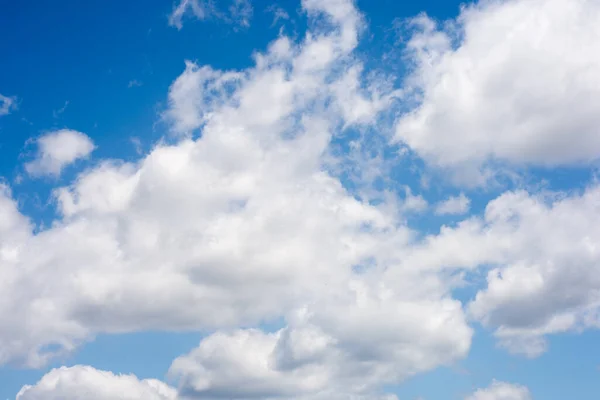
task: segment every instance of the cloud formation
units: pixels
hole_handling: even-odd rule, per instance
[[[482,324],[508,351],[533,357],[546,350],[546,335],[600,328],[600,229],[600,186],[593,181],[581,192],[530,192],[512,188],[490,200],[481,215],[469,215],[426,236],[406,222],[414,214],[462,215],[470,212],[470,200],[465,193],[432,201],[433,207],[398,175],[392,186],[376,185],[386,167],[385,149],[399,159],[407,154],[388,142],[387,126],[395,126],[394,136],[432,168],[444,168],[482,184],[488,177],[486,167],[533,165],[554,166],[593,162],[600,154],[593,108],[600,97],[592,73],[597,55],[570,45],[577,34],[583,48],[594,48],[599,6],[590,1],[529,0],[481,3],[464,8],[453,29],[443,30],[425,16],[415,18],[407,52],[415,66],[402,89],[368,72],[355,51],[366,22],[351,0],[302,0],[302,8],[309,18],[308,33],[297,41],[283,34],[254,56],[254,66],[243,70],[221,70],[189,61],[169,89],[166,109],[160,114],[173,136],[136,161],[100,160],[67,185],[52,190],[58,214],[50,226],[40,230],[20,209],[8,185],[0,184],[0,320],[0,363],[39,367],[71,353],[96,335],[153,330],[206,332],[198,346],[174,360],[169,373],[176,389],[157,381],[121,376],[81,366],[53,370],[35,385],[23,388],[17,399],[79,398],[92,392],[100,400],[127,392],[133,398],[168,399],[214,399],[397,400],[382,389],[440,366],[452,365],[468,355],[473,331],[468,321]],[[58,176],[66,165],[90,155],[95,145],[82,132],[60,130],[38,138],[38,157],[24,166],[30,174]],[[475,392],[467,400],[531,400],[528,389],[521,386],[496,382]],[[468,283],[469,273],[484,273],[486,283],[462,303],[453,297],[453,290]],[[171,23],[179,28],[186,12],[205,18],[204,2],[184,0],[175,8]],[[416,107],[405,115],[397,111],[397,101],[416,100]],[[558,58],[556,48],[570,56]]]
[[[10,97],[0,94],[0,116],[7,115],[9,114],[16,109],[17,105],[16,104],[16,98],[14,97]]]
[[[456,20],[445,29],[423,15],[412,21],[416,31],[407,45],[407,56],[415,67],[407,82],[419,106],[398,121],[396,139],[405,143],[434,166],[450,168],[458,172],[463,183],[480,183],[486,179],[485,167],[491,163],[507,163],[513,165],[559,166],[593,162],[600,156],[600,117],[597,111],[600,106],[600,80],[595,72],[600,68],[600,55],[590,51],[600,39],[600,3],[588,0],[543,0],[513,1],[484,1],[466,6]]]
[[[88,157],[95,148],[93,141],[85,134],[77,131],[66,129],[49,132],[36,139],[37,151],[35,159],[25,164],[25,169],[29,175],[37,177],[42,176],[59,176],[64,168],[76,161]]]
[[[487,388],[478,390],[465,400],[531,400],[532,398],[528,389],[524,386],[507,383],[505,382],[495,381]]]
[[[221,3],[211,0],[182,0],[175,6],[169,17],[169,25],[174,26],[178,29],[182,29],[183,25],[183,21],[186,16],[190,15],[200,20],[213,19],[213,18],[226,23],[246,28],[250,26],[250,22],[253,16],[253,8],[250,0],[230,0],[226,10],[216,5]]]
[[[174,400],[178,397],[176,390],[157,380],[152,379],[140,380],[132,375],[116,375],[110,372],[97,370],[91,367],[78,365],[68,368],[64,367],[52,370],[34,385],[28,385],[22,388],[16,396],[16,400],[112,400],[116,399],[125,400]]]
[[[435,213],[438,215],[457,215],[464,214],[468,212],[470,207],[470,199],[463,193],[461,193],[457,196],[451,196],[436,205]]]
[[[0,231],[7,239],[0,254],[6,278],[0,284],[4,296],[0,306],[0,315],[10,323],[0,334],[0,363],[15,362],[36,367],[72,351],[95,334],[155,330],[189,330],[216,331],[187,355],[173,363],[172,372],[179,379],[181,395],[201,398],[218,394],[248,399],[252,393],[292,398],[295,390],[309,398],[354,397],[379,398],[381,384],[397,382],[440,365],[449,365],[467,355],[472,335],[460,302],[452,299],[448,280],[429,271],[402,270],[395,281],[383,279],[385,271],[397,266],[413,234],[401,219],[402,202],[374,205],[349,193],[329,168],[337,157],[329,151],[333,137],[354,126],[368,126],[392,95],[378,86],[359,85],[362,65],[350,56],[357,43],[363,19],[350,1],[306,1],[302,4],[310,16],[321,22],[299,45],[284,36],[274,41],[265,53],[256,55],[256,66],[245,71],[223,72],[189,63],[169,91],[170,105],[164,116],[180,139],[173,145],[160,144],[137,163],[105,161],[79,175],[71,185],[54,190],[60,217],[46,230],[34,234],[30,223],[19,211],[7,188],[0,204],[8,222]],[[276,332],[234,329],[282,319],[285,326]],[[233,356],[217,350],[246,344],[250,353]]]

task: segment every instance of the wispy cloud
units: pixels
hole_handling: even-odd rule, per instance
[[[9,114],[13,111],[17,109],[17,104],[16,102],[17,98],[13,96],[11,97],[0,94],[0,116]]]
[[[273,21],[271,25],[271,26],[275,26],[278,22],[283,21],[289,20],[291,18],[290,17],[287,11],[286,11],[281,7],[276,4],[274,4],[266,8],[265,12],[270,13],[273,17]]]
[[[60,115],[64,113],[70,103],[68,100],[67,100],[61,108],[57,110],[53,110],[53,118],[57,119],[58,117],[59,119]]]
[[[175,6],[172,12],[169,16],[169,25],[174,26],[178,29],[182,29],[183,25],[183,19],[188,15],[192,16],[200,20],[215,19],[233,25],[237,28],[241,27],[246,28],[250,26],[250,22],[253,16],[253,7],[249,0],[234,0],[230,1],[229,5],[226,9],[222,9],[217,6],[213,0],[181,0],[179,4]]]
[[[130,88],[135,87],[139,87],[143,85],[143,82],[140,81],[136,79],[134,79],[129,81],[127,87]]]

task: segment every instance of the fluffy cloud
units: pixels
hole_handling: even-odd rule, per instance
[[[135,164],[107,160],[80,174],[72,184],[54,191],[59,216],[49,228],[36,234],[28,219],[20,214],[7,188],[3,191],[0,204],[3,237],[0,264],[2,269],[0,317],[7,322],[0,331],[0,363],[15,362],[37,367],[57,356],[68,353],[97,333],[115,333],[145,330],[191,330],[214,331],[199,347],[173,364],[172,373],[180,378],[182,396],[208,398],[219,394],[244,398],[266,394],[284,399],[298,393],[310,398],[390,398],[378,392],[382,383],[398,381],[440,365],[450,364],[466,355],[472,335],[460,303],[451,298],[449,282],[434,271],[400,270],[403,250],[413,239],[413,233],[402,221],[403,204],[397,201],[375,205],[349,194],[331,168],[337,161],[329,143],[352,126],[368,126],[395,94],[383,85],[360,84],[362,67],[352,56],[363,19],[349,0],[303,1],[306,12],[319,22],[300,45],[283,36],[273,42],[265,53],[256,55],[256,66],[244,71],[220,71],[190,63],[169,90],[169,108],[163,113],[178,138],[174,145],[160,144]],[[233,329],[281,319],[285,325],[278,333]],[[389,269],[397,270],[395,281],[384,276]]]
[[[222,10],[217,7],[213,1],[209,0],[182,0],[174,8],[169,17],[169,25],[174,26],[178,29],[183,28],[183,20],[186,15],[191,14],[196,18],[202,20],[213,18],[232,24],[243,27],[249,27],[253,14],[253,8],[250,0],[231,0],[227,10]]]
[[[16,107],[16,98],[14,97],[10,97],[0,94],[0,116],[6,115],[11,113]]]
[[[59,176],[65,167],[80,159],[88,157],[94,149],[95,145],[89,137],[83,133],[74,130],[62,129],[63,130],[54,131],[47,133],[35,140],[38,149],[34,160],[25,164],[25,168],[28,173],[33,176]]]
[[[488,288],[479,293],[469,307],[471,314],[482,321],[485,325],[497,327],[496,333],[510,349],[534,356],[544,349],[540,336],[549,333],[557,333],[575,329],[600,326],[600,275],[597,268],[600,262],[600,253],[597,245],[600,241],[600,187],[592,186],[581,195],[556,199],[532,196],[522,192],[507,193],[488,205],[486,213],[487,227],[485,231],[489,238],[498,242],[497,246],[504,255],[501,266],[488,272]]]
[[[446,270],[487,268],[487,287],[480,290],[468,307],[470,315],[495,331],[502,344],[513,352],[536,356],[545,350],[544,335],[600,326],[600,274],[597,267],[600,262],[600,252],[597,245],[600,241],[600,186],[593,185],[580,194],[550,193],[530,194],[523,191],[507,192],[488,203],[483,217],[470,217],[454,227],[443,227],[440,234],[427,237],[422,244],[411,249],[403,261],[407,268],[414,264],[423,269],[439,269]]]
[[[116,375],[110,372],[97,370],[87,366],[75,366],[70,368],[65,367],[53,370],[47,374],[37,384],[24,386],[17,395],[15,400],[111,400],[115,399],[128,400],[138,400],[142,399],[153,400],[175,400],[177,396],[176,390],[157,380],[150,379],[138,380],[134,375]]]
[[[195,395],[182,393],[160,381],[153,379],[140,380],[133,375],[116,375],[110,372],[97,370],[91,367],[78,365],[70,368],[64,367],[52,370],[44,376],[34,385],[24,386],[16,396],[16,400],[111,400],[115,399],[126,400],[191,400],[200,398],[205,399],[211,398],[207,396],[198,397]],[[313,397],[309,399],[330,400],[398,400],[395,395],[346,395],[338,393],[333,393],[326,397]],[[238,399],[258,398],[241,391]],[[290,398],[309,400],[294,393]],[[247,352],[247,348],[239,349],[233,349]],[[233,392],[236,388],[229,388],[229,392]],[[217,395],[213,399],[224,398]],[[220,352],[224,349],[216,349]]]
[[[338,290],[329,297],[288,317],[289,326],[274,333],[266,333],[255,330],[236,331],[231,333],[218,333],[205,339],[196,350],[174,361],[170,373],[179,378],[183,393],[198,398],[308,398],[313,399],[350,398],[357,394],[375,393],[381,384],[401,382],[408,377],[441,365],[446,365],[466,355],[470,345],[471,330],[464,322],[460,303],[449,299],[441,300],[433,293],[428,300],[423,294],[411,293],[409,288],[387,287],[379,280],[373,288],[362,281],[354,280],[345,291]],[[436,289],[424,282],[423,293],[429,289],[434,293]]]
[[[470,200],[463,192],[458,196],[451,196],[436,205],[435,212],[438,215],[455,215],[464,214],[468,212],[470,207]]]
[[[418,107],[401,118],[397,126],[397,139],[405,143],[433,165],[461,170],[463,179],[485,179],[485,171],[478,177],[471,171],[488,163],[505,162],[517,165],[557,166],[591,162],[600,157],[600,117],[597,111],[600,106],[600,80],[595,72],[600,68],[600,55],[592,50],[600,39],[600,3],[587,0],[511,0],[507,1],[484,1],[465,7],[455,22],[446,30],[439,29],[434,22],[422,16],[415,20],[416,32],[408,44],[408,54],[416,68],[407,82],[416,93]]]
[[[465,400],[531,400],[531,396],[528,389],[526,387],[503,382],[495,381],[488,388],[484,389],[479,389]]]
[[[360,158],[370,151],[366,135],[352,141],[349,153],[336,153],[334,143],[352,131],[379,131],[378,118],[402,94],[382,81],[365,79],[363,67],[353,54],[364,20],[350,0],[304,0],[302,4],[310,19],[310,30],[300,44],[282,35],[255,57],[255,66],[242,71],[223,71],[189,62],[168,91],[168,107],[162,115],[176,137],[171,144],[161,143],[137,162],[103,161],[79,175],[70,185],[54,190],[58,216],[50,227],[39,231],[19,210],[8,186],[0,185],[0,312],[0,362],[37,367],[72,351],[95,334],[158,330],[207,332],[199,346],[174,361],[169,372],[178,382],[178,399],[254,398],[323,400],[396,399],[381,392],[382,387],[463,358],[469,350],[472,333],[467,316],[489,328],[510,351],[535,356],[545,349],[544,335],[600,326],[600,276],[597,272],[600,237],[600,186],[593,184],[581,194],[506,192],[488,204],[483,215],[474,216],[423,239],[406,225],[406,213],[427,211],[428,203],[406,185],[402,200],[384,190],[377,202],[349,191],[340,177],[350,162],[356,162],[370,183],[380,174],[378,159]],[[541,0],[488,2],[466,8],[459,20],[466,32],[460,46],[452,50],[448,33],[436,31],[430,19],[418,19],[422,30],[409,44],[422,64],[409,82],[423,92],[423,103],[398,123],[398,135],[428,160],[441,165],[480,167],[491,156],[518,163],[558,164],[579,158],[557,159],[548,146],[562,130],[548,130],[526,121],[532,135],[511,136],[518,142],[510,153],[500,140],[508,140],[522,119],[505,119],[502,126],[485,112],[486,93],[468,114],[443,92],[454,84],[455,64],[504,37],[506,13],[514,20]],[[23,388],[21,399],[55,395],[57,399],[100,382],[109,398],[112,385],[145,398],[172,398],[174,391],[159,383],[77,367],[52,371],[35,386]],[[64,146],[57,141],[44,146],[41,138],[37,170],[57,176],[65,165],[89,154],[75,146]],[[467,271],[487,271],[487,284],[466,307],[452,297],[452,289],[462,284]],[[496,382],[474,394],[469,400],[529,400],[525,388]],[[524,51],[524,63],[505,65],[496,74],[518,71],[525,92],[539,87],[542,99],[547,100],[546,85],[528,80],[534,57]],[[450,215],[468,212],[470,199],[461,194],[436,205],[434,212]],[[564,3],[547,0],[548,9],[530,15],[577,20],[567,12],[595,6],[577,0],[563,15],[556,10]],[[464,80],[471,85],[492,78],[478,69],[491,63],[484,57]],[[535,159],[528,140],[541,142],[547,159]],[[523,48],[536,47],[519,35],[528,27],[518,24],[513,36]],[[272,333],[255,327],[276,321],[282,325]],[[536,111],[508,103],[537,122]],[[437,140],[439,122],[450,129],[447,137]],[[553,33],[539,30],[540,49]],[[482,127],[502,133],[479,136]],[[550,107],[550,119],[565,116]],[[184,1],[187,8],[201,5],[196,1]],[[589,139],[590,131],[580,130],[577,135]],[[550,63],[548,75],[560,68]],[[486,28],[493,36],[478,36]]]

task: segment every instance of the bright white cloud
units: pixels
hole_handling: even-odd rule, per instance
[[[224,394],[236,392],[236,388],[228,388],[223,392],[201,395],[190,392],[180,392],[157,379],[148,379],[140,380],[133,375],[117,375],[107,371],[101,371],[89,366],[78,365],[68,368],[64,367],[52,370],[41,378],[35,385],[25,385],[16,396],[16,400],[115,400],[174,400],[217,399]],[[398,400],[395,395],[380,395],[376,394],[368,395],[350,395],[342,393],[332,393],[326,397],[304,397],[297,392],[291,394],[290,399],[311,400]],[[240,400],[244,399],[263,398],[258,390],[253,393],[238,390],[236,399]],[[247,352],[249,348],[230,348],[231,351]],[[222,348],[215,348],[216,353],[227,351]],[[262,368],[261,364],[254,367]],[[277,399],[284,400],[281,396]],[[183,359],[177,361],[182,363]]]
[[[183,20],[186,15],[191,15],[200,20],[214,18],[227,23],[243,27],[249,27],[253,14],[253,8],[250,0],[231,0],[226,10],[217,7],[218,3],[211,0],[180,0],[179,4],[176,5],[169,17],[169,25],[174,26],[178,29],[183,28]]]
[[[404,142],[429,162],[439,167],[450,167],[461,172],[463,183],[476,183],[490,173],[484,170],[474,175],[472,171],[488,163],[503,162],[518,165],[528,164],[546,166],[568,165],[596,161],[600,155],[600,79],[596,72],[600,67],[600,53],[593,50],[600,39],[600,2],[585,0],[512,0],[508,1],[485,1],[465,7],[453,25],[447,30],[439,29],[434,22],[422,16],[415,20],[416,32],[408,44],[408,53],[415,65],[414,73],[407,82],[415,92],[419,106],[399,120],[397,127],[397,139]],[[455,47],[452,43],[457,40],[459,44]]]
[[[75,366],[70,368],[62,367],[51,371],[45,375],[34,385],[24,386],[16,396],[16,400],[112,400],[116,399],[125,400],[174,400],[178,397],[176,390],[157,380],[152,379],[140,380],[132,375],[116,375],[110,372],[97,370],[87,366]]]
[[[205,339],[196,350],[174,361],[170,374],[179,378],[183,392],[201,398],[303,398],[310,399],[349,398],[358,393],[374,393],[381,384],[399,382],[413,375],[464,357],[469,348],[471,332],[464,322],[460,303],[447,299],[442,301],[434,293],[429,300],[409,292],[409,288],[386,287],[379,281],[376,288],[355,279],[345,291],[336,291],[331,297],[323,298],[313,307],[304,308],[288,318],[289,326],[275,333],[264,333],[256,330],[236,331],[228,334],[218,333]]]
[[[71,184],[53,191],[59,215],[50,227],[39,232],[21,212],[7,185],[0,186],[0,315],[0,364],[12,362],[38,367],[72,351],[96,334],[157,330],[210,332],[197,347],[174,361],[169,372],[178,381],[176,393],[164,384],[101,372],[88,367],[55,370],[20,394],[20,400],[68,397],[86,390],[110,398],[113,387],[143,398],[350,400],[397,400],[380,388],[467,356],[473,330],[468,326],[463,304],[452,298],[452,289],[462,284],[466,271],[487,271],[487,283],[465,307],[469,317],[490,329],[509,351],[534,356],[545,350],[545,335],[600,327],[600,251],[600,186],[593,184],[582,194],[507,192],[490,202],[482,216],[472,216],[423,239],[405,223],[407,213],[431,210],[439,214],[466,214],[471,200],[462,193],[430,208],[424,198],[405,185],[379,191],[377,202],[348,191],[339,177],[349,163],[360,164],[360,179],[370,184],[382,173],[380,155],[369,158],[371,142],[361,135],[341,157],[332,143],[352,131],[376,131],[384,142],[387,136],[379,132],[378,119],[403,92],[391,89],[387,79],[365,79],[364,67],[353,54],[364,22],[351,0],[303,0],[302,5],[310,19],[308,35],[298,43],[283,35],[254,57],[256,65],[243,71],[223,71],[189,62],[170,88],[164,118],[177,138],[174,144],[160,144],[137,162],[104,161],[78,175]],[[399,137],[429,161],[442,166],[479,168],[493,157],[516,163],[558,164],[590,159],[555,155],[552,145],[563,139],[563,130],[546,125],[536,104],[518,102],[519,89],[542,101],[551,120],[568,128],[589,111],[584,107],[569,121],[561,108],[566,104],[529,69],[546,68],[551,81],[560,67],[538,58],[553,33],[540,28],[534,47],[525,24],[508,25],[543,3],[549,6],[530,16],[558,24],[556,29],[571,38],[562,23],[582,22],[575,29],[588,29],[596,6],[577,0],[570,7],[553,0],[512,1],[467,7],[459,20],[466,33],[461,45],[453,50],[448,32],[436,31],[433,22],[423,17],[416,21],[422,28],[409,43],[419,64],[409,83],[423,92],[423,102],[415,112],[402,118],[398,126]],[[58,175],[64,166],[90,154],[94,143],[79,132],[59,131],[38,139],[39,157],[27,166],[29,173]],[[467,400],[531,400],[526,388],[495,381],[489,388],[477,391]],[[518,116],[500,119],[485,105],[497,93]],[[564,59],[564,71],[571,73],[589,60],[572,49],[580,64]],[[576,133],[589,149],[595,147],[588,124]],[[196,14],[202,2],[182,1],[177,27],[188,7]],[[283,324],[276,332],[264,332],[255,326],[275,320]],[[585,90],[577,81],[563,88],[569,97]],[[496,50],[492,61],[476,52],[487,46]],[[584,155],[574,143],[566,153]],[[516,52],[525,62],[512,63]],[[469,89],[463,97],[457,82]],[[465,64],[472,73],[459,75]],[[521,135],[525,125],[532,136]],[[494,43],[509,43],[496,49]]]
[[[438,215],[457,215],[464,214],[468,212],[470,207],[470,199],[463,193],[461,193],[457,196],[451,196],[436,205],[435,212]]]
[[[465,399],[468,400],[531,400],[532,398],[528,389],[524,386],[507,383],[505,382],[495,381],[487,388],[478,390],[473,394]]]
[[[106,161],[80,174],[71,185],[54,191],[60,216],[50,228],[35,234],[7,190],[3,194],[0,210],[7,216],[0,232],[10,238],[0,252],[2,270],[0,316],[8,327],[0,331],[0,363],[17,362],[36,367],[69,352],[96,334],[152,330],[215,330],[198,348],[174,363],[171,371],[180,378],[181,396],[199,397],[220,394],[249,398],[252,393],[271,393],[282,398],[293,397],[294,390],[312,399],[383,398],[379,387],[457,360],[467,355],[472,335],[460,303],[451,298],[448,280],[434,271],[398,270],[413,233],[399,218],[410,201],[374,204],[356,199],[328,169],[335,160],[329,143],[352,126],[368,126],[394,94],[382,85],[352,84],[361,78],[362,65],[351,56],[362,20],[350,1],[303,2],[311,18],[328,19],[299,44],[281,36],[262,54],[255,55],[256,66],[245,71],[223,72],[190,63],[169,90],[170,104],[164,115],[180,138],[176,144],[158,146],[137,163]],[[229,332],[240,326],[254,326],[266,320],[283,318],[286,326],[274,335],[254,330]],[[206,351],[222,345],[241,349],[238,355]],[[270,366],[269,348],[277,349],[277,363]],[[388,269],[398,269],[395,280],[383,276]],[[189,134],[201,129],[200,138]],[[343,91],[340,82],[350,83]]]
[[[25,168],[28,174],[32,176],[59,176],[65,167],[80,159],[87,158],[95,148],[93,141],[85,134],[74,130],[62,129],[63,130],[54,131],[47,133],[35,140],[37,147],[37,152],[34,160],[25,164]]]
[[[443,227],[439,235],[428,236],[421,246],[412,247],[403,261],[406,266],[417,265],[422,269],[473,269],[484,265],[489,269],[486,288],[481,289],[468,308],[471,315],[488,327],[493,328],[502,345],[514,352],[532,356],[538,355],[545,350],[544,335],[600,326],[600,274],[597,267],[600,262],[600,253],[597,245],[600,241],[600,187],[594,184],[582,194],[551,193],[534,195],[523,191],[507,192],[489,203],[482,218],[472,216],[453,228]]]
[[[13,110],[15,110],[17,106],[16,103],[16,98],[14,97],[10,97],[0,94],[0,116],[6,115],[10,114]]]

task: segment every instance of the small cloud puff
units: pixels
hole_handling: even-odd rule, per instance
[[[51,176],[58,177],[66,166],[80,159],[86,158],[96,148],[93,142],[86,134],[73,130],[64,129],[50,132],[36,139],[35,142],[38,147],[37,153],[34,160],[25,164],[25,169],[29,175],[34,177],[47,176]]]
[[[531,400],[531,396],[529,390],[524,386],[497,381],[494,380],[488,388],[478,390],[470,396],[465,399],[467,400]]]
[[[437,204],[435,211],[436,215],[460,215],[465,214],[469,211],[471,202],[469,198],[464,195],[465,194],[461,192],[459,196],[450,196],[445,200]]]
[[[11,97],[0,94],[0,116],[7,115],[9,114],[17,108],[16,99],[16,97]]]

